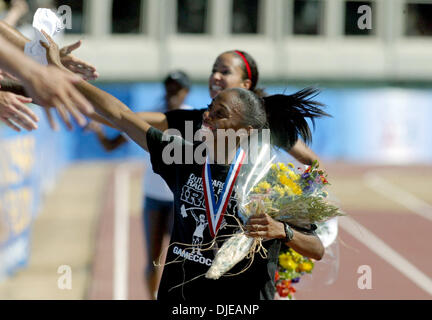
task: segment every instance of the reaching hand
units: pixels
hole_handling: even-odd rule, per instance
[[[73,74],[66,70],[61,70],[64,68],[60,61],[58,46],[45,32],[43,32],[50,44],[40,42],[47,49],[47,59],[49,63],[58,67],[50,66],[41,68],[31,74],[23,81],[23,85],[29,95],[33,97],[35,103],[47,108],[54,107],[57,109],[59,115],[65,123],[68,128],[73,129],[70,120],[70,115],[75,118],[79,125],[84,126],[86,123],[86,118],[80,113],[88,114],[93,112],[93,108],[89,102],[84,98],[73,85],[83,80],[78,76]],[[50,110],[46,109],[45,111],[49,121],[51,128],[56,129],[57,127],[55,123]]]
[[[38,118],[29,107],[24,104],[32,102],[32,99],[11,93],[12,92],[0,92],[0,120],[13,129],[17,131],[21,131],[20,126],[25,129],[30,131],[38,128],[36,123],[40,120]]]
[[[77,49],[81,46],[82,42],[81,39],[75,43],[64,47],[60,51],[60,55],[61,63],[69,70],[73,72],[82,76],[86,80],[91,80],[98,79],[99,75],[94,66],[72,55],[71,52]]]
[[[73,84],[82,81],[79,77],[56,68],[52,66],[49,66],[40,70],[39,74],[32,74],[23,84],[28,94],[33,98],[35,103],[47,108],[54,107],[56,108],[60,116],[70,130],[72,128],[69,113],[75,118],[79,125],[84,126],[86,123],[86,119],[79,111],[85,114],[91,113],[93,109],[89,102],[80,94]],[[46,110],[52,128],[55,128],[50,112]]]

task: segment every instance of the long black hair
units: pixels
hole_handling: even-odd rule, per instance
[[[290,148],[297,142],[299,136],[309,145],[312,141],[312,133],[306,119],[309,118],[315,129],[315,118],[319,118],[325,116],[331,116],[321,109],[325,106],[320,102],[313,100],[320,92],[317,88],[309,87],[301,90],[293,94],[289,95],[278,94],[269,96],[263,98],[268,124],[271,131],[272,143],[279,147]]]
[[[300,136],[307,144],[312,143],[312,132],[306,119],[309,118],[315,127],[315,119],[325,116],[331,116],[323,110],[324,104],[312,99],[320,92],[317,88],[312,87],[308,87],[290,95],[280,94],[272,95],[261,98],[248,90],[238,88],[234,89],[243,103],[245,109],[243,115],[245,125],[249,125],[257,129],[270,128],[271,143],[279,148],[289,149],[294,146]]]

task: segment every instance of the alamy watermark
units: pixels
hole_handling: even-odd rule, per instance
[[[370,266],[368,265],[362,265],[358,267],[357,272],[357,273],[362,275],[358,278],[357,284],[357,287],[362,290],[368,290],[372,289],[372,270]]]
[[[60,265],[57,270],[57,274],[61,274],[57,281],[57,287],[61,290],[72,290],[72,270],[70,266],[68,265]]]
[[[366,5],[361,5],[360,7],[359,5],[357,12],[358,14],[362,14],[357,21],[357,25],[360,30],[364,30],[366,29],[371,30],[372,28],[372,9],[370,6]]]
[[[72,10],[70,6],[66,5],[62,5],[57,8],[57,12],[55,9],[50,9],[58,18],[59,19],[59,23],[57,25],[57,29],[63,30],[64,29],[72,29]]]
[[[164,141],[169,141],[162,151],[162,159],[165,164],[205,164],[208,154],[214,154],[214,157],[208,157],[209,164],[226,164],[227,159],[233,160],[235,153],[240,146],[247,154],[242,164],[261,162],[259,163],[266,163],[270,161],[270,151],[268,147],[270,144],[270,129],[252,129],[248,130],[244,129],[235,130],[231,129],[224,129],[210,130],[204,127],[194,133],[193,125],[193,121],[185,121],[185,136],[183,137],[187,142],[183,144],[180,131],[173,129],[169,129],[164,132],[162,139]],[[193,142],[202,142],[198,145],[194,145]]]

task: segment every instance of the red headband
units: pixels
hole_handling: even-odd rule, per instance
[[[233,51],[235,52],[242,58],[246,66],[248,77],[248,79],[252,81],[252,75],[250,67],[248,62],[244,55],[239,51],[235,50],[237,51]]]

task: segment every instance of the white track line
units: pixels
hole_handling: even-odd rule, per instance
[[[115,169],[114,190],[115,203],[114,222],[114,251],[113,286],[113,300],[126,300],[128,297],[128,288],[129,248],[129,172],[126,165],[120,165]]]
[[[393,184],[387,181],[380,177],[376,173],[370,172],[364,175],[364,181],[367,186],[376,192],[389,199],[393,201],[398,203],[414,213],[421,216],[427,220],[432,221],[432,206],[424,201],[416,197],[412,194],[406,191],[399,188]]]
[[[346,231],[380,257],[408,278],[427,293],[432,296],[432,280],[397,252],[389,246],[382,240],[363,226],[353,219],[349,217],[341,217],[339,220],[339,225]]]

